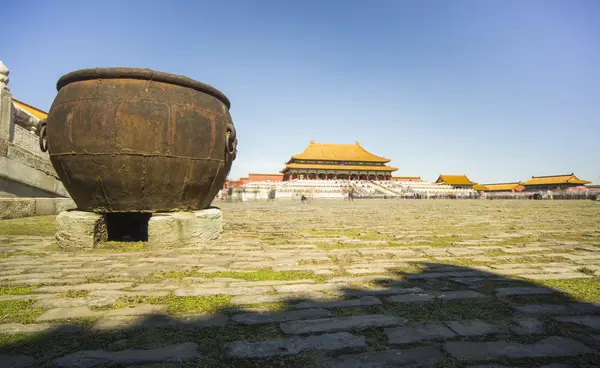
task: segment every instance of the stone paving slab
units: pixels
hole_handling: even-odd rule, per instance
[[[262,358],[274,356],[282,356],[295,355],[308,350],[321,350],[330,351],[351,348],[363,348],[367,347],[364,336],[354,335],[347,332],[338,332],[340,333],[326,334],[304,337],[294,337],[253,342],[247,341],[239,341],[224,345],[224,349],[229,357],[242,358]]]
[[[554,317],[553,319],[560,322],[568,322],[577,324],[591,328],[596,330],[600,330],[600,316],[592,315],[586,315],[582,316],[562,316]]]
[[[425,302],[429,302],[434,300],[434,296],[429,294],[425,294],[421,293],[422,294],[413,294],[395,295],[387,298],[386,300],[390,302],[397,303],[406,303]]]
[[[134,283],[129,282],[125,283],[94,283],[74,285],[64,286],[51,286],[41,287],[34,290],[35,292],[40,293],[53,293],[71,291],[80,291],[103,290],[117,290],[131,287]]]
[[[206,315],[179,317],[174,317],[167,315],[151,315],[145,316],[143,315],[139,316],[122,316],[104,317],[97,321],[93,326],[93,330],[112,330],[135,329],[160,328],[179,327],[196,328],[223,327],[227,325],[228,321],[227,316],[221,315]]]
[[[268,293],[273,291],[272,287],[265,286],[259,287],[235,287],[213,288],[206,288],[202,286],[197,287],[177,289],[173,291],[173,295],[178,296],[197,296],[220,295],[246,295],[261,294]]]
[[[428,347],[419,347],[407,349],[394,349],[385,351],[361,353],[362,354],[343,355],[326,360],[322,365],[326,368],[372,368],[403,367],[426,368],[436,368],[444,359],[444,355],[438,348],[426,346]]]
[[[55,331],[63,333],[69,333],[78,332],[81,330],[80,326],[73,324],[61,324],[39,323],[26,324],[16,323],[9,323],[5,324],[0,324],[0,333],[15,334],[20,333],[27,334],[31,334],[43,332],[48,332]]]
[[[331,313],[324,309],[302,309],[302,310],[278,312],[254,313],[238,314],[230,318],[235,322],[243,324],[256,324],[277,323],[289,321],[309,319],[318,318],[331,317]]]
[[[90,351],[80,351],[54,360],[54,365],[58,367],[73,368],[71,367],[88,368],[104,365],[132,365],[189,361],[200,357],[197,344],[189,342],[175,345],[171,345],[153,349],[113,351],[104,351],[100,350]]]
[[[363,289],[353,288],[352,290],[348,290],[345,294],[347,296],[361,297],[362,296],[372,296],[393,295],[397,295],[413,293],[421,293],[425,291],[419,287],[407,288],[397,288],[389,287],[391,288],[381,287],[373,287],[368,289]]]
[[[533,344],[525,344],[503,341],[479,342],[457,341],[449,341],[444,344],[445,350],[450,354],[460,360],[474,361],[498,359],[503,357],[516,358],[566,357],[590,353],[594,351],[579,341],[564,337],[552,336]]]
[[[442,323],[432,323],[430,324],[425,324],[411,327],[411,326],[392,328],[387,328],[383,331],[387,336],[388,343],[393,344],[409,344],[429,340],[444,340],[454,338],[458,335]]]
[[[565,305],[555,304],[526,304],[528,305],[517,306],[513,306],[513,308],[521,312],[529,314],[539,314],[543,315],[562,314],[567,314],[572,311],[569,307]]]
[[[386,315],[359,315],[355,316],[349,316],[297,321],[285,322],[280,325],[281,330],[286,334],[301,334],[325,332],[340,331],[354,329],[362,329],[372,327],[384,327],[403,324],[408,320],[404,318]]]
[[[550,294],[554,294],[559,291],[549,288],[541,287],[501,287],[495,289],[496,296],[499,297],[519,295],[531,295]]]
[[[356,299],[328,300],[323,300],[307,301],[298,303],[291,306],[293,308],[299,309],[314,308],[334,308],[357,307],[361,307],[377,305],[382,305],[381,301],[377,298],[373,296],[366,296]]]
[[[314,300],[325,299],[325,295],[323,293],[313,292],[304,292],[302,293],[287,293],[269,294],[247,295],[241,295],[235,296],[231,299],[231,303],[235,305],[242,305],[263,303],[282,302],[296,302],[308,300]]]
[[[472,319],[468,320],[444,321],[445,325],[449,327],[453,331],[457,334],[461,336],[480,336],[484,335],[497,334],[505,331],[500,327],[484,321],[477,319]]]
[[[77,318],[101,317],[104,313],[100,311],[94,311],[85,306],[80,307],[64,308],[57,308],[48,310],[36,318],[36,322],[42,322],[47,321],[68,319]]]
[[[543,321],[533,317],[525,316],[523,317],[517,317],[513,319],[515,326],[511,327],[511,331],[516,334],[519,335],[544,334],[546,331]]]
[[[37,364],[37,360],[33,357],[25,355],[10,355],[0,354],[0,363],[2,367],[7,368],[26,368],[35,366]]]

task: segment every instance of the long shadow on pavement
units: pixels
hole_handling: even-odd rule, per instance
[[[234,310],[228,307],[212,315],[177,317],[156,313],[135,317],[114,316],[81,323],[64,323],[42,332],[24,332],[0,335],[0,367],[56,366],[83,367],[140,364],[155,367],[188,366],[195,367],[462,367],[493,363],[522,367],[573,367],[597,366],[600,361],[600,306],[578,302],[566,294],[531,282],[465,267],[428,262],[419,273],[397,273],[384,277],[363,277],[364,286],[351,287],[344,278],[333,279],[324,284],[289,285],[287,294],[237,295],[231,300],[241,308]],[[252,304],[278,301],[280,310],[276,312],[251,309]]]

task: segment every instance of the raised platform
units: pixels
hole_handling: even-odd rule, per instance
[[[155,249],[202,245],[211,240],[217,239],[223,230],[221,210],[217,208],[209,208],[201,211],[145,214],[99,214],[77,210],[63,211],[57,216],[56,223],[57,227],[56,238],[58,247],[64,249],[93,249],[99,247],[102,242],[127,240],[136,241],[147,241],[150,247]]]
[[[75,204],[72,199],[68,198],[0,198],[0,219],[9,219],[34,216],[47,215],[55,215],[63,211],[76,208]]]

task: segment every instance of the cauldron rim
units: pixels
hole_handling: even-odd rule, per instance
[[[171,74],[150,69],[119,67],[114,68],[91,68],[78,70],[64,75],[57,81],[57,91],[69,84],[74,82],[97,79],[132,79],[149,80],[171,84],[194,89],[201,92],[206,93],[216,98],[222,102],[230,109],[230,101],[221,91],[210,85],[203,83],[182,75]]]

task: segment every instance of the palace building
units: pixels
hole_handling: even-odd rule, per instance
[[[473,186],[473,189],[477,191],[492,192],[521,192],[526,188],[518,182],[513,182],[511,183],[505,183],[483,184],[478,184]]]
[[[468,189],[472,189],[477,183],[472,181],[468,179],[466,175],[452,175],[440,174],[438,178],[435,183],[438,184],[450,185],[455,188]]]
[[[353,144],[337,144],[315,143],[312,139],[309,145],[302,153],[292,156],[282,171],[284,181],[296,179],[319,179],[323,180],[334,179],[367,180],[391,180],[391,173],[399,169],[385,165],[390,159],[374,155],[363,148],[358,141]]]
[[[539,176],[537,177],[533,176],[530,180],[521,183],[525,188],[526,191],[553,190],[568,189],[566,188],[582,186],[591,182],[579,179],[572,172],[571,174],[548,176]]]

